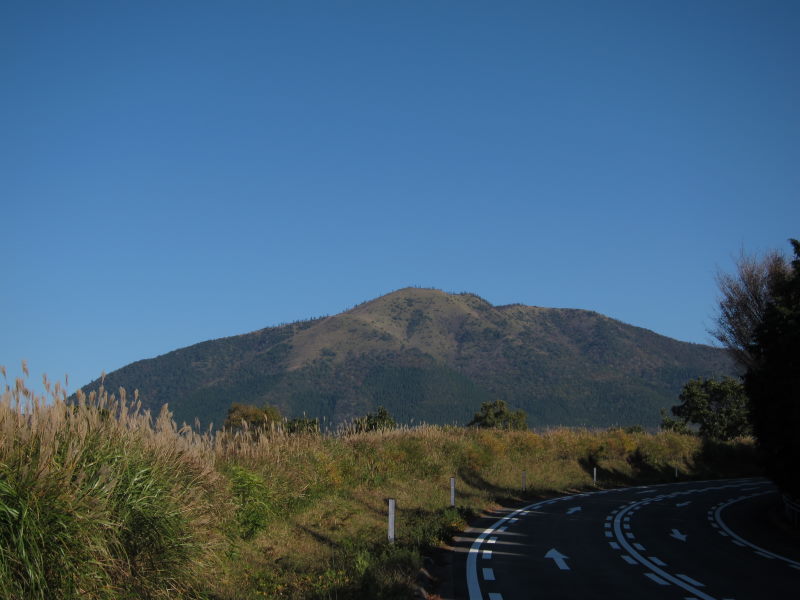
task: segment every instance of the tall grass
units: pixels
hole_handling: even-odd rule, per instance
[[[178,431],[165,409],[156,419],[141,411],[138,403],[129,404],[123,390],[117,398],[104,391],[68,405],[63,387],[46,384],[51,398],[37,397],[18,379],[13,388],[7,385],[0,401],[0,595],[5,598],[165,598],[180,594],[190,595],[212,564],[222,539],[211,512],[226,502],[220,477],[214,468],[209,443],[190,431]]]
[[[0,404],[0,598],[125,598],[202,598],[217,600],[261,598],[408,598],[423,554],[465,525],[469,518],[494,503],[519,501],[591,487],[594,468],[603,487],[674,479],[676,468],[682,478],[754,473],[749,442],[709,445],[694,437],[665,432],[650,434],[621,430],[594,431],[559,428],[537,433],[428,426],[362,433],[344,430],[334,434],[289,434],[278,428],[204,433],[177,427],[166,410],[153,417],[121,389],[114,395],[105,390],[70,404],[62,387],[46,384],[48,398],[37,397],[19,379],[4,390]],[[398,499],[397,544],[385,542],[385,498]],[[458,478],[457,509],[449,508],[449,477]],[[527,472],[527,490],[521,490],[522,470]]]

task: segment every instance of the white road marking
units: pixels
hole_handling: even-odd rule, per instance
[[[653,573],[645,573],[645,576],[649,578],[655,582],[660,585],[666,586],[669,585],[669,582],[661,578],[655,574]]]
[[[503,600],[503,598],[502,594],[498,593],[489,593],[488,596],[489,600]]]
[[[573,514],[582,510],[582,507],[578,506],[577,507],[573,507],[567,510],[565,514],[569,515]]]
[[[724,532],[727,533],[733,542],[738,542],[756,551],[756,553],[766,558],[777,559],[786,562],[792,567],[800,569],[800,562],[769,551],[756,545],[741,537],[728,527],[721,516],[722,511],[730,505],[742,500],[752,498],[771,493],[775,493],[771,490],[767,490],[730,500],[719,505],[714,514],[714,518]]]
[[[629,532],[625,534],[626,537],[630,539],[635,539],[635,535],[632,533]]]
[[[560,553],[555,548],[551,548],[543,557],[554,560],[555,564],[561,570],[570,570],[570,568],[567,564],[565,560],[567,556]]]
[[[620,545],[616,542],[612,541],[613,542],[609,542],[609,544],[612,549],[619,550],[621,549]]]
[[[640,543],[634,543],[633,546],[637,549],[641,551],[645,551],[647,549]]]
[[[622,534],[622,520],[627,512],[632,510],[634,506],[629,506],[616,515],[614,522],[614,535],[624,550],[638,562],[652,572],[644,574],[654,581],[662,585],[667,585],[671,583],[680,587],[692,594],[700,600],[716,600],[713,596],[709,595],[680,578],[673,575],[660,568],[663,564],[659,565],[660,561],[656,562],[652,556],[648,559],[641,555],[625,538],[633,535],[629,533]],[[736,487],[732,485],[718,485],[692,490],[697,493]],[[639,505],[644,504],[645,500],[633,504]],[[683,536],[676,529],[672,532]]]
[[[502,526],[504,527],[500,527],[497,531],[499,532],[503,532],[507,531],[507,526]]]
[[[605,536],[608,537],[613,537],[613,533],[609,530],[607,531],[605,531]]]
[[[611,528],[611,524],[610,522],[606,522],[604,525],[604,527],[609,529]]]
[[[701,583],[684,574],[676,574],[676,577],[678,577],[690,584],[699,587],[706,587]]]
[[[480,584],[477,573],[477,564],[479,553],[483,559],[492,560],[492,551],[488,549],[484,549],[481,553],[481,546],[494,531],[509,522],[518,522],[517,515],[526,514],[530,510],[537,509],[541,507],[543,503],[539,502],[522,508],[512,512],[496,521],[492,526],[483,530],[475,539],[469,549],[466,564],[466,575],[469,600],[483,600],[483,596],[480,588]],[[501,594],[489,594],[490,600],[502,600]]]
[[[746,544],[743,543],[737,540],[731,540],[733,543],[737,545],[742,547],[746,547]]]
[[[648,560],[657,565],[663,567],[663,566],[667,566],[667,563],[663,562],[663,561],[656,557],[648,557]]]
[[[634,565],[638,564],[638,562],[634,559],[628,555],[621,555],[622,559],[629,564]]]
[[[494,581],[495,579],[494,573],[492,568],[483,568],[482,571],[483,575],[483,579],[487,581]]]
[[[684,542],[686,541],[688,536],[687,534],[683,534],[678,530],[673,528],[670,537],[672,537],[679,540]]]
[[[496,537],[491,537],[485,542],[488,544],[492,544],[496,543],[498,538]]]

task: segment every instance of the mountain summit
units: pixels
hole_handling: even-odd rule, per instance
[[[545,308],[521,305],[494,306],[472,293],[452,294],[433,289],[405,288],[357,306],[338,315],[268,328],[242,335],[204,342],[123,367],[106,376],[105,388],[139,389],[143,406],[156,411],[166,402],[178,421],[221,424],[231,402],[277,405],[285,416],[306,415],[339,422],[385,406],[400,422],[465,423],[485,400],[503,399],[513,408],[527,411],[530,426],[561,425],[601,426],[639,424],[653,426],[659,422],[659,409],[676,403],[681,386],[692,377],[731,374],[733,367],[722,349],[682,342],[586,310]],[[87,392],[100,386],[97,380],[84,388]]]

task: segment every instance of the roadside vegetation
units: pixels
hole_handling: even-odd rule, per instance
[[[49,398],[37,397],[21,380],[6,386],[0,404],[0,599],[128,599],[191,598],[213,600],[272,598],[409,598],[423,558],[486,507],[593,488],[592,471],[597,468],[599,487],[613,487],[637,483],[684,479],[755,474],[751,440],[714,441],[670,431],[646,433],[639,428],[598,430],[556,429],[539,432],[515,429],[512,422],[502,426],[396,428],[385,410],[368,416],[335,434],[320,434],[315,420],[300,420],[291,427],[268,422],[252,428],[244,418],[235,429],[204,433],[177,427],[166,410],[156,417],[140,410],[135,398],[104,391],[69,404],[61,386],[47,384]],[[386,499],[390,496],[397,499],[397,543],[386,543]],[[449,477],[457,477],[457,508],[449,508]],[[475,415],[497,416],[490,405]],[[526,471],[527,490],[521,490],[522,471]],[[261,417],[240,409],[258,423]]]

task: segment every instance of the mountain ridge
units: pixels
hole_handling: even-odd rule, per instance
[[[452,294],[429,288],[402,288],[335,315],[291,323],[207,341],[128,365],[105,376],[105,388],[139,389],[143,406],[155,411],[167,402],[178,421],[221,423],[231,403],[274,404],[287,416],[309,415],[336,423],[384,406],[403,422],[465,423],[483,401],[499,398],[528,413],[531,426],[568,425],[605,426],[637,423],[653,427],[659,420],[658,409],[675,404],[680,387],[691,377],[731,375],[734,367],[722,349],[675,340],[592,311],[511,304],[496,307],[473,293]],[[86,392],[99,386],[98,379],[83,388]]]

